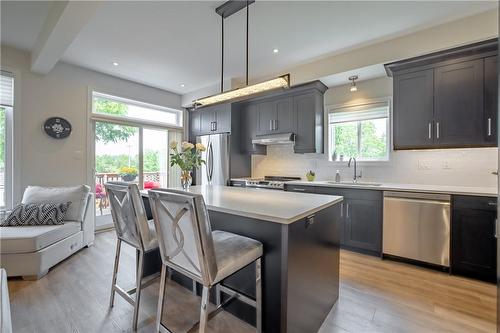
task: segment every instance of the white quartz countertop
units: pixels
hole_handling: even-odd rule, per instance
[[[348,188],[369,189],[373,190],[394,191],[414,192],[433,193],[439,193],[459,195],[486,196],[493,197],[497,197],[497,188],[493,187],[473,187],[459,186],[437,185],[413,184],[391,183],[377,183],[377,185],[370,185],[368,182],[364,185],[360,179],[361,184],[355,184],[337,183],[325,181],[293,181],[287,182],[287,184],[294,185],[314,186],[329,187]]]
[[[208,210],[216,211],[226,213],[273,222],[284,224],[289,224],[299,220],[310,215],[333,205],[343,200],[343,196],[337,196],[314,194],[306,194],[276,190],[243,188],[224,186],[194,186],[188,191],[193,193],[202,194]],[[148,192],[142,191],[143,195]]]

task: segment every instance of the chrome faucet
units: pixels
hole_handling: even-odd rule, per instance
[[[349,159],[348,166],[349,167],[351,166],[351,162],[354,161],[353,179],[353,182],[356,183],[358,178],[361,178],[362,176],[361,170],[359,176],[357,173],[357,163],[356,158],[352,157]]]

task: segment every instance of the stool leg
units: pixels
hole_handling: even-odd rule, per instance
[[[256,260],[256,329],[258,333],[262,332],[262,294],[261,273],[261,258],[260,258]]]
[[[138,251],[137,276],[136,274],[136,289],[134,307],[133,320],[133,324],[132,324],[134,332],[137,328],[139,310],[141,291],[142,280],[143,270],[143,257],[144,255],[142,251]]]
[[[158,303],[157,311],[156,328],[156,332],[160,332],[161,321],[163,309],[164,296],[166,285],[166,281],[168,277],[167,270],[167,266],[162,264],[160,282],[159,296]]]
[[[120,256],[121,245],[121,241],[119,238],[117,241],[115,258],[113,271],[112,280],[111,292],[110,301],[110,307],[113,307],[114,305],[115,288],[116,284],[118,268]]]
[[[206,331],[207,326],[208,318],[209,292],[210,288],[206,286],[203,286],[200,315],[200,320],[199,333],[205,333]]]

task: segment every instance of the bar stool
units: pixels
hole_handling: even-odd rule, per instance
[[[141,290],[151,284],[159,275],[153,275],[143,280],[143,274],[144,254],[159,248],[153,221],[148,221],[145,211],[144,205],[137,185],[123,182],[109,182],[104,185],[108,194],[111,208],[111,213],[117,236],[117,242],[116,253],[113,272],[110,301],[110,307],[113,307],[115,292],[121,296],[134,307],[133,322],[133,330],[137,329],[138,316],[141,292]],[[133,247],[137,250],[136,275],[136,287],[129,290],[125,290],[116,284],[122,241]],[[135,294],[135,299],[130,295]]]
[[[237,298],[255,307],[256,311],[256,330],[261,333],[262,321],[261,259],[263,252],[263,245],[259,241],[224,231],[212,231],[208,213],[202,196],[184,191],[160,189],[148,191],[157,234],[162,263],[161,277],[157,319],[157,331],[160,332],[163,303],[167,274],[167,267],[177,271],[203,285],[201,301],[200,320],[190,331],[199,326],[199,333],[205,333],[208,320],[214,316],[229,302]],[[209,292],[212,287],[219,284],[222,280],[254,262],[256,267],[255,279],[256,285],[256,296],[255,300],[245,296],[226,286],[222,289],[231,296],[225,303],[219,304],[213,312],[208,313]]]

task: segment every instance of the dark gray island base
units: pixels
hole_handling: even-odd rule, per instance
[[[302,333],[317,332],[339,296],[339,232],[341,209],[341,196],[339,201],[296,221],[287,224],[275,222],[213,210],[207,202],[213,230],[222,230],[231,232],[258,240],[264,244],[264,255],[262,261],[263,315],[263,332],[298,332]],[[252,264],[223,281],[223,284],[237,290],[251,298],[255,298],[255,268]],[[254,308],[236,299],[224,309],[250,324],[255,325],[255,312]],[[176,272],[172,272],[172,279],[189,289],[193,288],[192,280]],[[149,202],[145,197],[146,209],[149,215]],[[215,287],[211,299],[215,303]],[[201,285],[196,289],[201,295]],[[230,296],[223,294],[223,300]],[[169,323],[163,323],[167,328]]]

